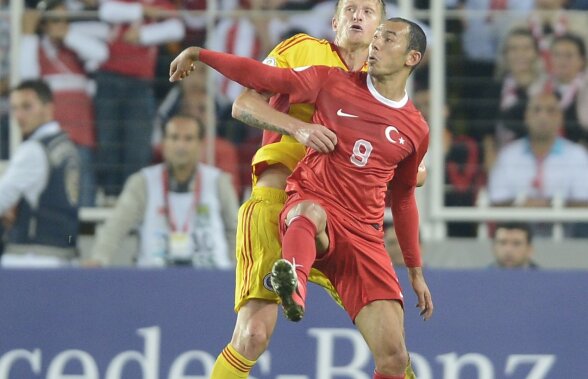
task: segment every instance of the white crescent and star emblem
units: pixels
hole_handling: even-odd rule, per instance
[[[392,137],[393,132],[400,135],[400,133],[396,127],[392,126],[388,126],[385,130],[385,133],[386,137],[390,142],[394,144],[398,143],[402,145],[405,143],[405,139],[402,136],[397,140]]]

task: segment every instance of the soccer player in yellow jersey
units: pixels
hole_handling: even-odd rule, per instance
[[[247,378],[256,361],[266,349],[277,320],[278,310],[278,298],[269,285],[269,276],[274,261],[282,256],[278,230],[279,214],[287,197],[284,190],[287,178],[297,163],[304,155],[306,146],[325,153],[333,150],[337,141],[335,135],[322,125],[307,125],[315,108],[309,104],[289,106],[285,97],[273,97],[269,106],[267,97],[248,89],[233,104],[233,116],[247,124],[283,134],[290,134],[296,129],[292,136],[264,133],[264,145],[253,158],[253,190],[250,199],[240,208],[237,238],[237,264],[235,300],[235,309],[238,315],[232,339],[218,357],[212,372],[211,379]],[[277,45],[264,62],[279,67],[298,67],[314,65],[334,66],[353,71],[364,69],[370,43],[376,28],[385,17],[385,7],[382,0],[339,0],[331,23],[336,34],[334,43],[314,38],[305,34],[299,34]],[[325,277],[314,271],[309,279],[327,288],[336,299],[338,297]],[[293,117],[279,111],[287,111]]]

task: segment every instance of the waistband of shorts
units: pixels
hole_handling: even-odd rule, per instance
[[[285,203],[287,199],[287,195],[285,190],[269,187],[262,187],[254,186],[251,195],[251,199],[262,200],[271,202],[276,203],[281,203],[281,204]]]

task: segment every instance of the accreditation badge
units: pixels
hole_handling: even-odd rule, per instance
[[[172,232],[169,236],[169,258],[176,260],[182,260],[191,259],[192,253],[190,247],[191,247],[189,234],[181,232]]]

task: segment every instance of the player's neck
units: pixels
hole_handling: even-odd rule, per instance
[[[383,96],[387,99],[394,101],[401,101],[404,97],[406,93],[406,89],[407,77],[400,75],[382,75],[380,76],[371,76],[372,83],[379,94]]]
[[[339,51],[340,55],[344,62],[346,64],[350,71],[357,71],[361,70],[365,63],[367,59],[368,53],[368,46],[357,45],[359,46],[350,46],[346,48],[339,46]]]

